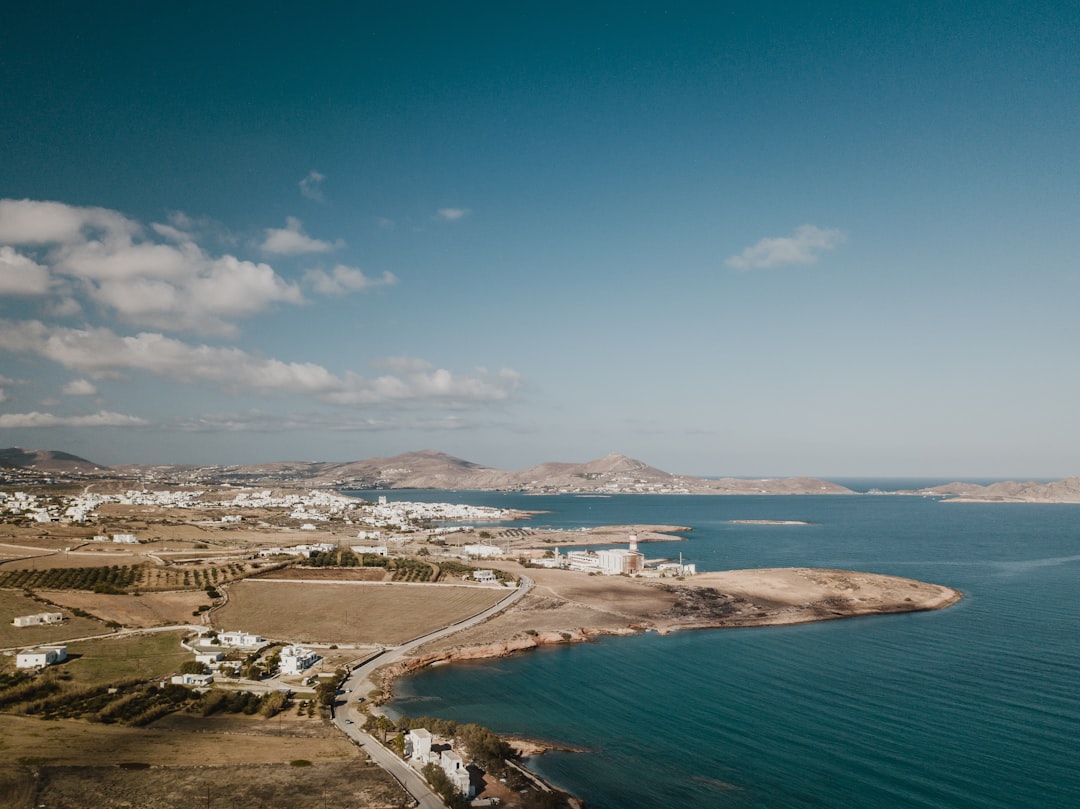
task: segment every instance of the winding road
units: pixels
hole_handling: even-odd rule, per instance
[[[364,715],[356,709],[357,701],[350,698],[344,706],[334,711],[333,723],[364,750],[374,762],[390,773],[409,793],[423,809],[445,809],[444,802],[429,788],[423,777],[395,754],[362,729],[357,722],[363,721]],[[507,597],[474,616],[383,651],[351,670],[343,684],[347,694],[367,694],[375,685],[371,678],[376,669],[400,659],[422,645],[476,625],[508,608],[526,595],[534,583],[528,576],[521,576],[519,584]]]

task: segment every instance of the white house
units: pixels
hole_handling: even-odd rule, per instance
[[[498,580],[493,571],[489,569],[483,570],[475,570],[472,574],[473,579],[479,582],[490,583],[496,583]]]
[[[112,540],[114,543],[125,544],[138,544],[138,539],[134,534],[126,533],[121,533],[119,534],[114,534]]]
[[[221,651],[217,650],[213,651],[201,651],[196,653],[195,658],[196,661],[206,666],[214,666],[222,660],[224,655]]]
[[[416,761],[426,763],[429,759],[431,753],[432,737],[431,733],[427,729],[421,728],[414,728],[409,731],[406,738],[406,756]]]
[[[281,650],[279,667],[282,674],[293,675],[301,673],[319,660],[320,656],[312,650],[299,646],[286,646]]]
[[[176,675],[171,678],[171,683],[175,684],[200,687],[206,687],[213,683],[214,679],[212,674],[195,674],[187,673],[185,674]]]
[[[451,749],[441,751],[440,765],[444,772],[450,780],[456,790],[468,799],[474,796],[469,774],[460,755]]]
[[[254,647],[263,645],[266,641],[260,636],[246,633],[242,631],[237,630],[233,631],[220,632],[218,635],[218,641],[222,646],[237,647]]]
[[[16,627],[22,627],[46,624],[52,624],[61,623],[64,617],[62,613],[40,613],[35,615],[19,616],[15,617],[13,622]]]
[[[66,646],[44,646],[17,654],[16,667],[21,669],[38,668],[43,668],[50,665],[62,662],[67,658]]]

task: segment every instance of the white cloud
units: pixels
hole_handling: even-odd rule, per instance
[[[62,392],[66,395],[96,395],[97,389],[89,380],[83,379],[77,379],[71,381],[63,387]]]
[[[308,199],[319,202],[325,202],[325,198],[321,189],[321,184],[325,179],[325,175],[313,169],[298,183],[301,195]]]
[[[78,207],[56,202],[45,201],[0,199],[0,242],[23,245],[65,243],[85,241],[101,233],[109,234],[115,237],[125,233],[130,237],[140,229],[138,225],[117,212],[95,207]]]
[[[102,410],[95,414],[76,416],[60,416],[36,411],[18,414],[0,414],[0,428],[41,428],[66,426],[77,427],[122,427],[145,426],[150,423],[141,418]]]
[[[340,241],[335,244],[312,238],[304,233],[301,221],[294,217],[287,217],[285,229],[275,229],[271,228],[266,230],[266,237],[260,247],[265,252],[284,255],[293,255],[309,253],[327,252],[344,245]]]
[[[396,284],[398,279],[391,272],[384,272],[381,278],[372,278],[365,275],[360,269],[337,264],[330,273],[316,269],[308,270],[304,276],[305,282],[309,284],[315,292],[325,295],[339,296],[352,292],[364,291],[383,286],[391,286]]]
[[[384,217],[377,217],[375,221],[377,226],[382,230],[394,230],[396,227],[396,223],[394,220]]]
[[[735,269],[744,270],[756,268],[768,268],[792,264],[809,264],[816,263],[820,252],[833,249],[846,240],[846,236],[840,230],[819,228],[813,225],[804,225],[797,228],[791,236],[785,237],[763,238],[755,244],[745,249],[739,254],[726,259],[725,264]]]
[[[319,364],[289,362],[261,357],[239,349],[192,345],[154,332],[125,337],[103,328],[81,329],[48,326],[38,321],[0,320],[0,351],[42,357],[74,371],[96,378],[114,378],[129,372],[143,372],[185,383],[206,382],[231,393],[291,394],[307,396],[324,403],[342,406],[361,405],[423,405],[441,408],[459,408],[508,401],[521,385],[520,375],[510,369],[493,374],[479,368],[471,374],[457,375],[418,360],[392,360],[396,373],[369,379],[350,370],[338,376]]]
[[[471,209],[457,208],[442,208],[437,211],[436,217],[444,221],[457,221],[467,216],[471,213]]]
[[[0,388],[0,403],[3,403],[9,400],[9,398],[3,388]]]
[[[56,299],[46,304],[54,316],[67,316],[81,311],[76,292],[130,323],[174,330],[229,334],[237,331],[233,319],[250,316],[279,303],[301,304],[304,299],[299,287],[282,279],[268,264],[242,260],[231,255],[213,256],[206,253],[181,226],[192,221],[184,215],[173,215],[171,225],[152,224],[148,230],[117,213],[98,208],[81,208],[60,203],[23,200],[0,200],[0,241],[15,245],[49,246],[45,256],[48,268],[15,252],[11,246],[0,246],[0,259],[26,268],[30,260],[30,288],[40,289],[51,271]],[[153,241],[155,235],[169,243]]]
[[[49,291],[50,281],[48,269],[30,258],[19,253],[11,246],[0,246],[0,295],[25,296],[36,296],[43,295]]]

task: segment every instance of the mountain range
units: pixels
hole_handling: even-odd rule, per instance
[[[819,479],[806,477],[750,479],[728,477],[715,479],[672,474],[616,452],[586,463],[547,462],[518,471],[499,470],[433,450],[414,451],[390,457],[346,462],[281,462],[247,465],[130,465],[107,467],[59,450],[0,449],[0,469],[22,470],[61,476],[135,478],[167,484],[192,483],[356,489],[502,490],[547,493],[617,494],[622,493],[751,494],[855,494],[850,488]],[[1080,503],[1080,476],[1053,482],[1002,482],[985,485],[958,482],[922,489],[900,491],[896,494],[942,496],[950,500],[1008,502],[1055,502]]]

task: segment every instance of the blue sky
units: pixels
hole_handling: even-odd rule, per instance
[[[264,3],[54,3],[6,11],[0,40],[0,445],[68,450],[102,463],[241,463],[274,460],[348,460],[432,447],[487,465],[516,469],[547,460],[585,461],[616,450],[677,473],[746,475],[1056,477],[1078,473],[1080,380],[1080,44],[1080,5],[1063,2],[719,2],[707,3]]]

